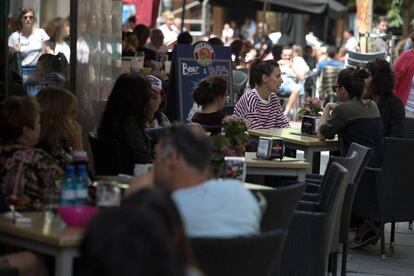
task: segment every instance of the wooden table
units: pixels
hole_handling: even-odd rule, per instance
[[[320,174],[320,151],[339,151],[339,143],[337,138],[331,140],[321,141],[316,137],[305,135],[300,135],[300,128],[275,128],[273,129],[256,129],[248,130],[249,135],[256,137],[262,136],[269,137],[277,137],[283,139],[287,148],[291,148],[296,150],[300,150],[304,151],[304,159],[310,163],[310,167],[313,173]]]
[[[268,160],[256,159],[256,153],[252,152],[246,152],[245,156],[246,164],[246,175],[270,175],[293,176],[297,176],[299,181],[305,181],[305,175],[310,167],[309,163],[295,158],[285,157],[281,160],[280,159]]]
[[[30,224],[14,224],[12,220],[0,215],[0,242],[17,246],[55,257],[55,275],[60,276],[72,276],[73,266],[73,259],[79,255],[78,248],[80,242],[83,234],[83,228],[66,227],[56,214],[51,224],[47,225],[44,221],[44,212],[32,212],[23,214],[33,219]]]

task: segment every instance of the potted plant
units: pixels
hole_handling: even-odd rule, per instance
[[[224,164],[225,164],[224,159],[225,156],[244,156],[245,152],[245,147],[247,143],[248,139],[248,134],[246,133],[247,127],[247,121],[244,119],[234,115],[230,115],[225,117],[222,122],[223,132],[212,136],[210,138],[212,142],[213,151],[211,163],[211,170],[213,177],[219,178],[223,176]]]
[[[321,101],[317,98],[307,97],[305,100],[304,104],[300,110],[299,109],[298,114],[301,118],[302,116],[301,132],[313,135],[317,135],[317,127],[319,124],[321,114],[320,114],[323,110],[321,106]]]

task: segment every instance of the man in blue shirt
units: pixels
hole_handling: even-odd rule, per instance
[[[341,62],[335,59],[336,53],[337,53],[336,48],[332,46],[328,46],[327,51],[327,59],[324,60],[319,63],[317,67],[317,75],[320,76],[323,70],[323,68],[328,67],[328,66],[340,68],[344,68],[344,64]]]
[[[155,147],[155,159],[153,170],[146,175],[134,177],[131,184],[132,190],[145,186],[150,186],[154,185],[168,190],[178,209],[183,221],[186,234],[190,237],[230,237],[235,236],[257,234],[260,229],[261,212],[258,202],[251,192],[247,190],[240,181],[224,179],[209,179],[208,175],[211,152],[211,144],[204,132],[196,132],[189,124],[167,127]]]

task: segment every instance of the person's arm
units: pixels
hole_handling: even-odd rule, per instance
[[[149,143],[149,139],[146,135],[145,131],[139,127],[137,123],[133,117],[128,117],[122,124],[121,128],[120,139],[126,148],[126,152],[130,157],[133,163],[137,163],[144,164],[153,162]]]
[[[327,103],[325,107],[322,115],[320,119],[318,131],[318,137],[320,141],[324,141],[329,137],[325,137],[321,132],[321,128],[325,125],[326,125],[333,109],[335,108],[337,104],[335,103]]]

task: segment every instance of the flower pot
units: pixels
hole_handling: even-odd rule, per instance
[[[317,130],[320,120],[320,116],[303,116],[302,121],[301,128],[301,132],[304,133],[308,134],[315,135],[317,134]]]

